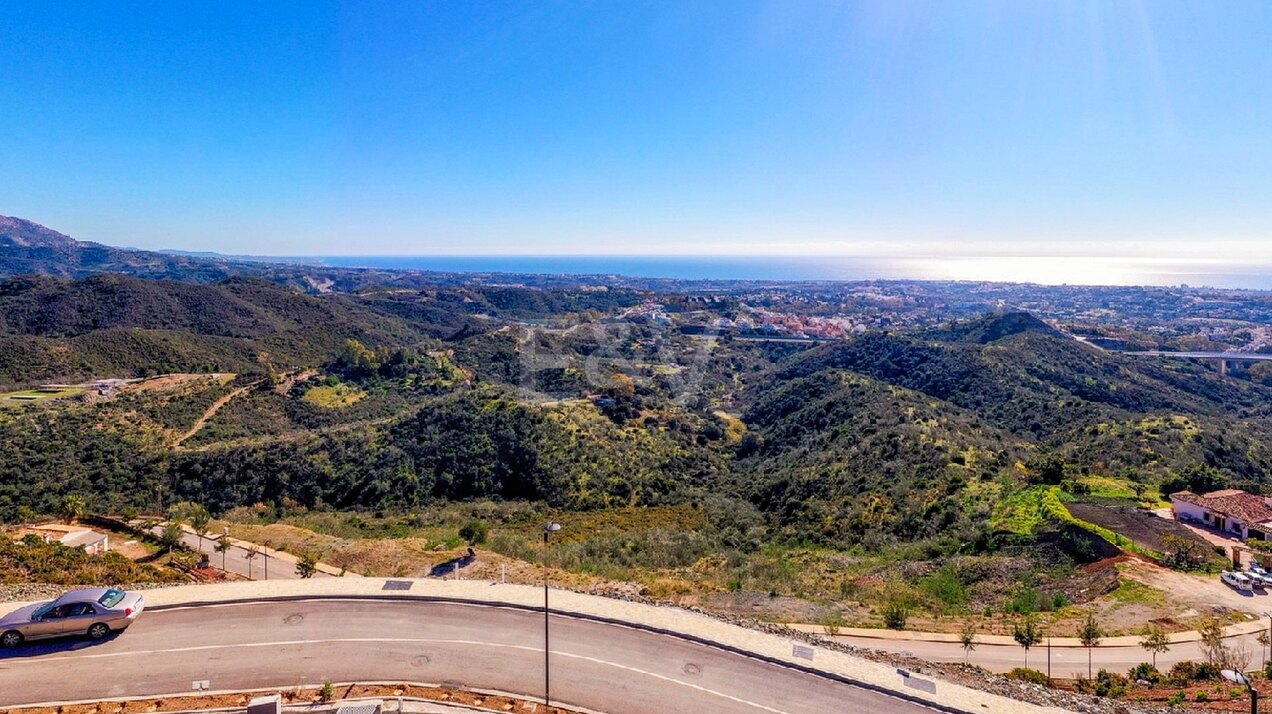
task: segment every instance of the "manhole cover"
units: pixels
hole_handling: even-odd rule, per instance
[[[285,617],[283,620],[284,624],[289,625],[296,625],[301,623],[304,619],[304,615],[300,613],[295,613]]]
[[[697,675],[701,673],[701,666],[694,663],[686,663],[683,668],[683,672],[688,675]]]
[[[409,662],[410,666],[418,668],[427,666],[431,661],[430,657],[426,655],[419,655],[412,658]]]
[[[413,583],[411,581],[389,580],[384,583],[382,589],[386,591],[406,591],[411,589]]]

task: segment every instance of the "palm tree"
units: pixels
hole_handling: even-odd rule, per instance
[[[1104,634],[1095,617],[1094,613],[1088,613],[1087,617],[1078,633],[1078,638],[1082,644],[1088,651],[1088,679],[1092,678],[1092,649],[1100,644],[1103,634]]]
[[[199,550],[202,551],[202,540],[209,527],[210,521],[210,515],[207,509],[200,504],[196,504],[189,509],[187,514],[192,528],[194,529],[198,538],[199,546]]]
[[[83,517],[87,511],[87,503],[83,495],[76,494],[69,494],[63,498],[61,506],[61,514],[68,523],[73,523]]]
[[[172,520],[164,525],[159,535],[159,541],[166,551],[170,553],[181,543],[184,535],[184,531],[179,520]]]
[[[1030,614],[1013,625],[1013,639],[1024,648],[1024,660],[1025,668],[1028,669],[1028,652],[1031,647],[1037,645],[1042,639],[1042,632],[1035,616]]]
[[[226,565],[226,559],[228,551],[232,546],[232,542],[227,532],[218,538],[215,550],[223,554],[223,572],[227,572]]]
[[[976,641],[977,629],[974,622],[968,622],[963,628],[960,633],[960,642],[965,654],[965,664],[967,664],[970,651],[974,650],[976,646]]]
[[[1159,625],[1153,624],[1149,624],[1144,628],[1140,642],[1140,646],[1152,654],[1152,667],[1156,670],[1156,654],[1163,653],[1169,650],[1169,641],[1163,628]]]
[[[252,579],[252,561],[261,554],[260,548],[256,545],[252,545],[246,552],[244,557],[248,564],[249,571],[248,575],[249,579]]]

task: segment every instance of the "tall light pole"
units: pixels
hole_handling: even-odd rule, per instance
[[[550,669],[549,656],[550,650],[549,641],[549,603],[548,598],[549,588],[548,553],[549,535],[562,529],[560,525],[554,522],[549,522],[544,525],[543,533],[544,553],[543,559],[544,569],[544,631],[545,635],[544,644],[544,693],[545,709],[550,706]]]

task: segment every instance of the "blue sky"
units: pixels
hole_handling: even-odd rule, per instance
[[[957,252],[1042,255],[1118,250],[1136,255],[1203,255],[1229,244],[1261,249],[1272,231],[1272,2],[910,2],[481,2],[326,3],[307,0],[293,3],[5,3],[0,33],[0,213],[25,217],[85,239],[113,244],[267,254],[822,253]]]

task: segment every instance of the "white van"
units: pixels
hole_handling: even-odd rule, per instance
[[[1252,586],[1257,590],[1262,590],[1266,588],[1272,580],[1267,574],[1262,574],[1253,570],[1242,573],[1251,581]]]
[[[1253,592],[1253,585],[1249,577],[1240,572],[1224,571],[1220,576],[1222,581],[1231,587],[1239,591],[1246,592]]]

